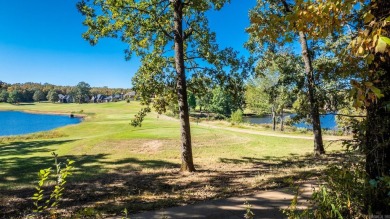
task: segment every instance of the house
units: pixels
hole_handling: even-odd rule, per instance
[[[125,99],[134,99],[136,95],[135,91],[131,91],[127,93],[122,97]]]
[[[101,94],[97,94],[99,95],[96,95],[91,98],[91,102],[96,103],[100,103],[104,102],[104,98],[107,98],[103,95]]]
[[[59,97],[59,101],[57,102],[64,103],[71,103],[75,102],[74,99],[74,97],[70,95],[66,95],[60,94],[57,96]]]
[[[112,96],[114,102],[115,100],[115,102],[118,101],[123,100],[123,95],[121,94],[116,94]]]
[[[107,96],[109,97],[105,97],[103,100],[103,102],[112,102],[113,101],[113,97],[111,96]]]

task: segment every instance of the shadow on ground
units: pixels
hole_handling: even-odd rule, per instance
[[[335,153],[318,158],[293,154],[289,157],[242,157],[238,159],[220,158],[219,166],[197,166],[198,172],[191,174],[183,174],[179,172],[179,165],[171,162],[150,159],[146,160],[141,160],[134,158],[128,158],[115,161],[107,161],[108,154],[97,154],[95,155],[85,155],[60,157],[61,160],[70,159],[76,161],[74,174],[70,177],[60,205],[64,215],[69,216],[95,216],[99,214],[110,215],[118,215],[126,208],[131,213],[142,211],[158,209],[233,196],[253,194],[265,189],[273,189],[287,186],[299,180],[319,175],[313,167],[339,161],[343,157]],[[16,155],[21,153],[26,154],[40,152],[50,154],[50,145],[60,145],[70,141],[35,141],[31,142],[15,142],[7,144],[0,144],[0,183],[0,218],[22,215],[32,211],[33,205],[31,199],[37,179],[36,173],[41,169],[50,166],[53,162],[53,158],[49,156],[45,157],[35,156],[20,158]],[[30,186],[18,186],[18,182],[24,182]]]

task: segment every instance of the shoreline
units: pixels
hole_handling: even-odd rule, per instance
[[[0,112],[11,111],[16,111],[33,114],[41,114],[54,115],[63,116],[67,116],[71,118],[74,118],[81,119],[82,121],[88,116],[84,115],[70,112],[71,113],[63,112],[59,112],[47,111],[43,111],[25,110],[13,110],[15,109],[6,110],[0,109]],[[73,114],[73,117],[72,116]]]

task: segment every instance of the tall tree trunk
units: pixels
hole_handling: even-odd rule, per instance
[[[277,130],[276,129],[276,113],[273,105],[272,110],[272,117],[273,127],[273,131]]]
[[[281,117],[280,115],[281,119],[281,124],[280,131],[284,131],[284,117],[283,106],[281,109]]]
[[[390,55],[385,53],[386,54],[381,54],[383,59],[382,61],[378,53],[373,62],[369,67],[372,73],[371,75],[370,81],[380,81],[374,85],[380,89],[384,96],[370,104],[367,108],[367,117],[365,123],[366,128],[362,148],[366,158],[365,169],[369,180],[377,180],[383,177],[389,177],[390,173],[390,110],[389,106],[390,98]],[[366,197],[365,207],[375,213],[380,212],[384,215],[390,214],[390,207],[388,201],[388,194],[389,190],[383,183],[379,183],[377,189],[372,189]],[[375,18],[378,21],[386,18],[390,9],[390,0],[380,0],[370,3],[371,13]],[[382,29],[382,34],[387,33],[387,37],[390,37],[390,26],[388,25]]]
[[[323,144],[321,128],[319,112],[319,108],[317,99],[315,95],[315,82],[313,69],[311,60],[307,43],[306,35],[301,31],[299,31],[299,37],[302,51],[302,55],[305,65],[305,71],[308,82],[309,102],[310,102],[312,123],[314,138],[314,154],[317,155],[324,154],[325,152]]]
[[[175,59],[175,63],[177,75],[177,89],[179,110],[179,114],[181,125],[181,161],[182,159],[181,167],[181,171],[185,171],[192,172],[196,170],[193,163],[192,150],[190,129],[189,114],[187,96],[186,79],[185,75],[184,56],[183,38],[182,21],[182,16],[183,2],[180,0],[175,0],[174,3],[174,41]]]
[[[314,74],[311,60],[308,47],[305,33],[301,31],[298,32],[301,46],[302,53],[302,57],[304,61],[305,65],[305,71],[308,82],[309,99],[311,110],[311,115],[313,128],[314,140],[314,155],[324,154],[325,152],[323,144],[321,128],[319,113],[318,102],[315,96],[315,87]],[[285,8],[286,12],[292,12],[288,5],[286,0],[281,0],[281,2]]]

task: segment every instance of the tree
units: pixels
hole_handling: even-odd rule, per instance
[[[40,90],[36,90],[33,95],[33,100],[37,102],[39,102],[45,99],[45,97],[44,93]]]
[[[366,110],[367,116],[359,127],[357,134],[354,138],[357,147],[365,156],[366,187],[365,192],[365,213],[372,212],[390,213],[388,198],[389,191],[388,182],[390,170],[390,116],[389,112],[390,92],[390,46],[390,34],[389,15],[390,1],[384,0],[367,1],[363,0],[342,1],[336,0],[320,1],[322,0],[306,1],[298,0],[284,21],[291,23],[290,27],[306,33],[313,39],[324,38],[330,34],[351,31],[354,35],[348,47],[342,47],[339,54],[348,64],[353,63],[357,66],[367,66],[367,70],[359,72],[358,76],[350,81],[353,88],[351,93],[354,99],[354,106]],[[354,67],[352,64],[345,67]]]
[[[49,101],[53,103],[58,101],[59,99],[58,92],[57,94],[56,90],[50,90],[47,95],[46,97]]]
[[[266,87],[263,88],[268,95],[268,102],[271,106],[273,122],[273,130],[276,130],[276,117],[280,117],[280,130],[284,131],[284,109],[294,101],[297,91],[302,89],[303,80],[301,62],[297,56],[286,49],[285,51],[279,51],[276,53],[272,51],[265,54],[265,59],[258,64],[256,71],[262,71],[257,74],[267,82]]]
[[[269,103],[270,98],[265,89],[269,87],[264,83],[268,82],[266,80],[258,77],[255,77],[247,82],[246,86],[245,99],[246,107],[252,111],[254,113],[258,115],[263,115],[269,113],[271,106]]]
[[[224,92],[223,88],[219,87],[216,87],[216,88],[212,90],[212,97],[211,102],[209,108],[211,112],[216,113],[220,115],[229,116],[232,112],[232,110],[230,106],[231,104],[231,97]]]
[[[89,97],[91,88],[89,84],[85,82],[79,82],[73,90],[72,94],[73,94],[76,101],[77,102],[81,104],[82,103],[86,102],[86,98],[88,98]]]
[[[9,96],[8,92],[6,90],[2,90],[0,93],[0,102],[7,102],[7,100]]]
[[[190,93],[188,102],[190,109],[191,107],[194,111],[196,107],[196,98],[194,94],[192,93]]]
[[[8,103],[12,103],[15,104],[21,101],[22,97],[22,93],[21,92],[17,90],[13,90],[13,91],[9,93],[9,96],[7,100]]]
[[[310,41],[316,40],[319,36],[313,34],[305,29],[307,25],[305,22],[310,19],[305,20],[301,15],[302,11],[300,6],[306,2],[304,1],[291,1],[287,2],[286,0],[269,0],[267,1],[258,1],[256,6],[250,13],[251,25],[247,30],[251,36],[251,41],[256,43],[248,46],[252,51],[256,51],[256,44],[262,45],[272,50],[277,45],[284,45],[293,41],[293,39],[297,39],[301,47],[301,55],[303,60],[307,83],[306,82],[310,106],[310,111],[313,128],[314,140],[314,154],[321,154],[325,153],[322,139],[322,135],[319,114],[319,105],[316,93],[316,79],[313,64],[313,51],[310,50],[308,43],[308,36]],[[325,37],[330,33],[328,33],[323,35]]]
[[[339,1],[331,0],[324,2],[316,1],[305,3],[306,18],[310,15],[310,22],[305,25],[311,27],[308,31],[317,35],[325,35],[329,30],[334,31],[339,31],[344,29],[348,24],[348,29],[353,32],[354,37],[341,55],[349,62],[357,59],[356,65],[363,65],[367,66],[366,71],[361,71],[358,76],[350,81],[353,87],[352,92],[355,107],[366,110],[367,115],[360,126],[354,140],[358,143],[357,147],[365,156],[365,169],[367,176],[366,181],[376,185],[374,189],[370,189],[365,197],[365,203],[366,211],[379,212],[386,214],[390,213],[390,208],[388,204],[388,198],[389,188],[383,180],[389,177],[390,173],[390,116],[389,112],[390,92],[390,27],[389,23],[390,17],[389,11],[390,5],[390,1],[385,0],[367,1],[362,0],[348,1],[343,1],[341,5]],[[324,11],[320,8],[327,8],[329,11]],[[356,6],[359,2],[361,6]],[[360,8],[360,12],[355,10]],[[326,20],[333,22],[324,22]]]
[[[141,65],[132,81],[135,89],[140,95],[143,104],[148,105],[152,102],[158,113],[163,113],[171,101],[178,101],[181,135],[181,171],[196,171],[193,163],[187,93],[186,71],[211,75],[223,75],[227,66],[237,65],[236,53],[230,49],[220,51],[215,43],[215,34],[209,32],[205,12],[211,9],[219,10],[229,0],[209,0],[189,1],[185,2],[181,0],[150,0],[140,1],[104,0],[91,2],[86,0],[79,3],[78,8],[85,17],[84,24],[89,28],[83,35],[93,46],[101,37],[118,37],[130,46],[126,53],[129,59],[133,53],[141,58]],[[146,112],[151,111],[147,108],[141,111],[131,123],[139,126]],[[231,67],[229,71],[237,71],[236,67]],[[203,65],[199,65],[199,59]],[[212,63],[208,65],[203,63]]]
[[[358,138],[360,141],[359,149],[364,153],[366,158],[365,167],[369,182],[373,182],[377,184],[376,189],[371,191],[367,196],[365,201],[367,211],[370,207],[373,213],[379,211],[385,214],[390,214],[390,209],[388,195],[390,190],[386,183],[385,179],[390,177],[390,115],[389,111],[390,103],[390,18],[389,10],[390,6],[390,1],[382,0],[370,2],[364,14],[364,27],[358,30],[357,37],[351,42],[351,54],[365,59],[369,70],[365,72],[361,81],[353,81],[355,102],[355,106],[365,109],[367,112],[367,116],[363,123],[365,128],[359,135],[364,138]]]

